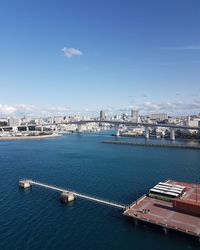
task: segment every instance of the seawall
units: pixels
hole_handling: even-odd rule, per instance
[[[173,148],[188,149],[195,149],[200,150],[200,146],[193,145],[189,146],[190,145],[176,144],[161,144],[145,143],[136,142],[120,141],[102,141],[102,143],[112,144],[129,145],[136,146],[153,147],[169,148]]]

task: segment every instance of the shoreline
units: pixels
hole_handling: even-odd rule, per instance
[[[161,144],[145,143],[132,142],[122,141],[102,141],[102,143],[111,144],[128,145],[135,146],[152,147],[168,148],[172,148],[189,149],[193,149],[200,150],[200,146],[191,146],[179,144]]]
[[[8,137],[4,136],[5,137],[0,137],[0,141],[3,140],[22,140],[37,139],[43,139],[50,138],[59,137],[63,135],[53,134],[55,135],[47,135],[31,136],[12,136]]]

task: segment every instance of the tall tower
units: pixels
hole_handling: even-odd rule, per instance
[[[134,122],[138,123],[139,121],[139,111],[137,110],[133,110],[132,108],[131,113],[131,118],[132,122]]]
[[[105,111],[101,110],[100,113],[100,120],[105,120],[106,118],[106,116]]]

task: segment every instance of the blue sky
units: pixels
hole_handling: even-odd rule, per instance
[[[166,111],[170,113],[192,112],[200,113],[200,0],[102,0],[75,0],[71,1],[65,0],[1,0],[0,11],[0,114],[13,114],[19,111],[29,113],[29,112],[53,110],[54,112],[93,111],[104,109],[113,111],[128,110],[132,107],[137,108],[144,112]]]

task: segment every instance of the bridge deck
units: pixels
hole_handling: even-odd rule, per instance
[[[200,126],[196,127],[190,126],[181,125],[171,124],[158,124],[142,122],[123,121],[113,120],[81,120],[77,121],[64,122],[56,123],[52,123],[36,124],[26,124],[17,126],[18,128],[23,127],[29,127],[34,126],[32,127],[41,126],[43,127],[48,126],[67,125],[73,124],[77,124],[96,123],[106,123],[114,125],[121,125],[134,126],[153,127],[162,127],[167,128],[182,129],[199,130],[200,132]],[[7,126],[0,126],[0,129],[5,129],[13,127],[9,125]]]
[[[103,204],[111,206],[117,208],[122,209],[126,209],[127,206],[125,205],[114,202],[108,200],[102,199],[88,195],[80,193],[66,189],[58,187],[56,187],[52,185],[42,183],[37,181],[26,179],[25,181],[29,182],[32,185],[34,185],[42,187],[56,191],[63,192],[69,192],[73,194],[77,197],[81,197],[80,198],[92,201]]]

